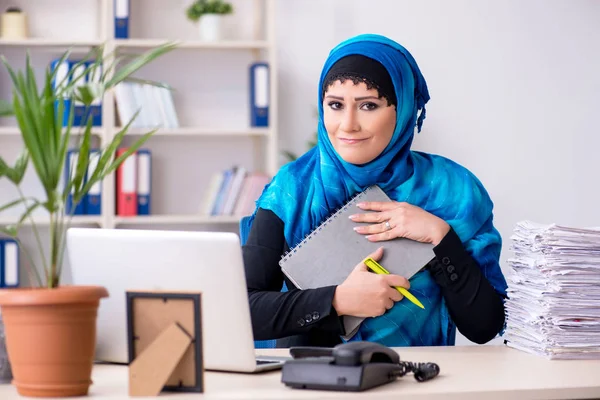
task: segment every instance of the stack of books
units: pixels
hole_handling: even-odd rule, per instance
[[[510,271],[507,275],[509,298],[506,302],[507,322],[505,337],[508,346],[553,359],[600,359],[600,229],[581,229],[554,225],[543,225],[527,221],[518,223],[511,238],[511,246],[515,256],[509,260]]]
[[[200,213],[204,215],[219,216],[243,216],[250,215],[255,209],[255,202],[260,196],[264,188],[270,181],[270,177],[265,174],[256,172],[250,173],[243,166],[235,166],[227,170],[213,174],[205,193],[204,200],[201,206]]]
[[[130,127],[137,128],[153,128],[157,127],[168,128],[179,128],[179,122],[170,89],[149,85],[130,82],[122,82],[116,86],[115,91],[116,108],[117,108],[120,126],[124,126],[134,117],[135,113],[139,111],[139,113]]]

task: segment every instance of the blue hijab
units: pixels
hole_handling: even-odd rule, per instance
[[[274,212],[284,223],[284,235],[291,249],[338,208],[359,192],[374,184],[382,188],[391,199],[415,205],[445,220],[456,232],[469,252],[478,263],[484,275],[499,293],[506,294],[506,283],[499,265],[501,237],[493,225],[492,202],[480,181],[465,168],[443,157],[410,150],[415,128],[420,131],[425,115],[425,105],[429,99],[427,85],[414,59],[406,49],[394,41],[380,35],[366,34],[354,37],[341,43],[331,51],[322,71],[318,91],[318,145],[296,160],[282,167],[257,201],[257,206]],[[381,63],[388,71],[393,83],[397,99],[397,121],[391,141],[378,157],[365,165],[354,165],[346,162],[337,154],[328,138],[323,119],[323,109],[321,96],[323,81],[331,66],[341,58],[353,54],[369,57]],[[439,287],[426,269],[411,278],[411,291],[425,304],[425,311],[406,301],[397,302],[394,307],[380,317],[366,319],[352,340],[374,341],[389,346],[454,345],[455,326],[450,317]]]

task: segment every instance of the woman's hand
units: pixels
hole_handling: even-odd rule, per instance
[[[373,317],[383,315],[388,309],[392,308],[395,302],[400,301],[403,297],[393,286],[399,286],[409,289],[410,285],[406,278],[396,275],[380,275],[370,272],[364,263],[360,262],[354,269],[342,284],[337,286],[333,300],[333,306],[339,316],[348,315],[360,317]],[[383,254],[383,247],[366,257],[371,257],[376,261],[380,260]]]
[[[355,222],[362,222],[373,223],[372,225],[362,226],[353,229],[360,234],[365,234],[367,239],[374,242],[390,240],[396,238],[406,238],[435,245],[439,244],[451,227],[442,219],[416,206],[403,202],[363,202],[356,205],[363,210],[377,211],[375,212],[351,215],[350,218]]]

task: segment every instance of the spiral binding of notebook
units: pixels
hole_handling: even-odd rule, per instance
[[[285,253],[280,261],[280,265],[286,262],[290,258],[304,245],[309,241],[318,233],[326,227],[341,214],[347,210],[351,206],[355,204],[371,190],[373,190],[377,186],[368,186],[364,191],[360,192],[354,196],[346,203],[335,211],[320,224],[315,229],[305,236],[303,240],[291,249]]]

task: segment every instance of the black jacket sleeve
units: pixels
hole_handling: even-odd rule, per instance
[[[493,339],[501,330],[505,321],[505,314],[503,298],[493,287],[483,275],[476,260],[474,260],[466,250],[455,230],[451,229],[444,238],[434,249],[435,257],[429,264],[430,271],[435,280],[440,286],[451,316],[459,331],[468,339],[480,345]]]
[[[329,286],[316,289],[300,290],[295,288],[287,281],[289,291],[281,292],[284,280],[284,276],[279,265],[279,260],[287,248],[284,236],[283,222],[271,211],[259,209],[256,214],[247,241],[243,247],[243,253],[254,339],[259,341],[309,333],[318,335],[319,331],[328,335],[343,335],[343,325],[332,304],[336,286]]]

